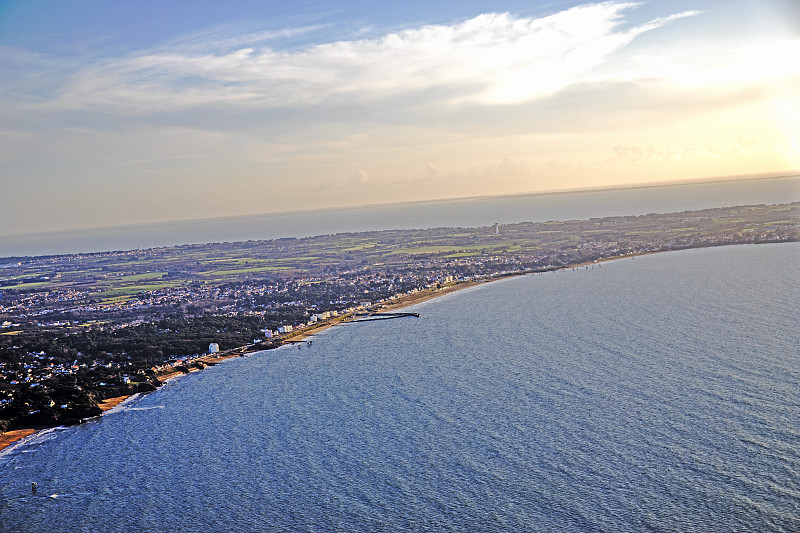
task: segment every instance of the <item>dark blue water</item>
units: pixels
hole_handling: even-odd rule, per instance
[[[779,244],[680,251],[611,262],[595,267],[514,278],[472,288],[415,306],[422,317],[339,326],[317,336],[312,347],[289,347],[237,359],[179,379],[91,423],[44,434],[0,454],[0,531],[121,531],[799,531],[800,522],[800,244]],[[30,481],[38,481],[38,495],[30,495]]]
[[[87,229],[10,236],[0,233],[0,257],[123,250],[185,244],[315,236],[323,234],[393,229],[423,229],[437,227],[477,227],[512,223],[583,219],[598,217],[660,213],[740,205],[800,202],[800,176],[776,178],[707,182],[622,189],[597,190],[567,193],[490,197],[313,211],[283,214],[259,215]]]

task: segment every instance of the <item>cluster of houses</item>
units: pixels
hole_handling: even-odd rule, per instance
[[[215,313],[240,312],[254,309],[259,305],[267,309],[308,305],[307,300],[289,300],[285,296],[292,288],[315,283],[326,282],[343,288],[341,301],[330,301],[332,305],[352,303],[353,292],[372,292],[377,288],[391,293],[398,289],[404,291],[421,278],[430,282],[449,283],[456,279],[440,259],[423,261],[414,267],[413,272],[399,276],[373,270],[369,275],[356,271],[343,271],[330,276],[316,276],[284,283],[266,283],[255,280],[238,285],[223,286],[207,284],[190,284],[147,291],[125,298],[115,298],[108,301],[95,301],[89,297],[93,294],[89,289],[61,288],[20,294],[0,300],[0,314],[14,316],[17,320],[52,314],[72,313],[76,317],[83,317],[80,323],[89,322],[91,318],[105,317],[110,313],[124,313],[136,320],[140,314],[152,309],[182,306],[189,308],[211,302]],[[42,320],[36,325],[49,327],[69,324],[61,320],[61,325],[52,321]],[[445,260],[454,264],[474,262],[472,258],[456,260]],[[72,326],[79,321],[73,320]]]
[[[96,361],[89,363],[80,363],[76,360],[72,362],[60,362],[53,357],[49,357],[43,352],[30,352],[26,354],[25,362],[19,367],[6,362],[0,361],[0,382],[5,382],[13,386],[23,384],[33,389],[40,387],[48,379],[61,375],[73,375],[83,371],[101,368],[106,369],[117,369],[113,371],[122,383],[130,383],[130,377],[120,363],[106,361],[102,362]],[[11,402],[12,394],[10,390],[0,394],[0,408]],[[107,383],[102,382],[98,385],[106,385]]]

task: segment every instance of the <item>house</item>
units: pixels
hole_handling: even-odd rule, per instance
[[[219,344],[217,343],[211,343],[210,342],[208,351],[210,355],[211,354],[218,353],[219,351]]]

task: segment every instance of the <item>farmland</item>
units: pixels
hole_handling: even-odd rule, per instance
[[[258,241],[203,244],[101,253],[0,259],[0,428],[68,421],[95,411],[99,400],[157,386],[159,372],[198,364],[212,342],[224,350],[252,344],[258,348],[277,345],[275,330],[289,331],[361,309],[367,311],[420,292],[429,293],[465,282],[480,282],[502,276],[550,270],[640,254],[697,247],[800,240],[800,203],[784,205],[743,206],[677,213],[505,225],[494,227],[380,231]]]

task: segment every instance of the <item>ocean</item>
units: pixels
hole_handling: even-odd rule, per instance
[[[155,392],[135,398],[87,424],[41,433],[0,453],[0,532],[260,531],[347,532],[398,531],[616,531],[800,531],[800,335],[800,244],[790,243],[686,250],[617,260],[586,268],[515,277],[480,285],[411,307],[420,317],[335,326],[314,337],[313,346],[288,346],[239,358],[175,380]]]
[[[86,229],[19,235],[0,235],[0,257],[99,252],[214,242],[230,242],[288,237],[305,237],[325,234],[393,229],[424,229],[436,227],[476,227],[524,222],[585,219],[595,217],[648,214],[752,204],[773,204],[800,201],[800,176],[693,183],[659,186],[560,193],[477,198],[288,213],[191,220],[186,221]]]

